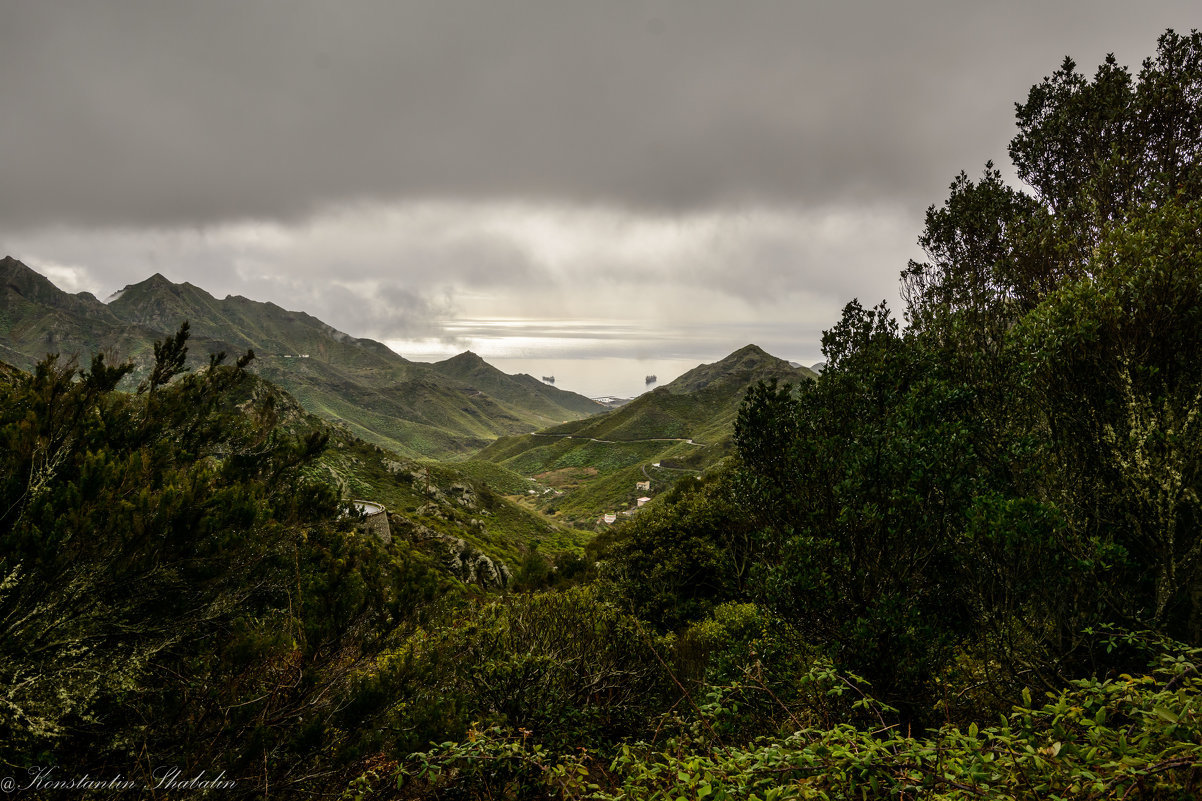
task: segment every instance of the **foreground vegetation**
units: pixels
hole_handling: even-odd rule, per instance
[[[656,798],[739,799],[987,798],[996,799],[1098,798],[1193,798],[1202,779],[1202,736],[1194,707],[1201,689],[1195,666],[1202,653],[1195,649],[1170,654],[1162,651],[1157,668],[1150,674],[1078,681],[1034,704],[1029,693],[994,725],[945,725],[920,737],[882,720],[893,711],[864,695],[852,705],[882,718],[880,727],[793,719],[795,730],[777,737],[725,746],[726,726],[739,712],[728,696],[743,694],[749,686],[771,693],[758,677],[748,673],[744,683],[710,688],[705,703],[696,709],[692,726],[660,742],[620,747],[611,760],[599,760],[587,753],[555,754],[529,742],[528,734],[497,726],[472,730],[465,742],[447,742],[411,757],[399,781],[435,795],[470,782],[483,797],[514,797],[545,794],[566,798],[618,800]],[[818,695],[839,696],[859,688],[826,666],[798,677]]]
[[[0,759],[14,774],[51,763],[70,773],[147,775],[164,763],[233,777],[232,797],[683,799],[687,798],[1195,798],[1202,783],[1199,661],[1202,657],[1202,362],[1202,35],[1166,34],[1136,79],[1110,59],[1088,80],[1068,61],[1021,104],[1010,155],[1029,192],[1008,188],[990,165],[979,180],[958,176],[944,205],[930,208],[921,241],[929,257],[905,271],[906,330],[885,307],[850,303],[822,342],[828,367],[819,381],[754,386],[738,411],[731,458],[700,480],[683,480],[641,513],[552,565],[533,548],[504,541],[523,562],[507,593],[469,592],[403,536],[386,545],[362,534],[323,469],[397,495],[402,517],[426,514],[377,454],[286,427],[271,393],[247,392],[246,359],[180,376],[187,330],[156,345],[154,365],[136,395],[113,391],[127,370],[95,359],[81,375],[50,358],[29,375],[4,371],[0,401]],[[526,485],[511,473],[477,463],[464,469],[511,491]]]
[[[99,355],[82,374],[50,357],[31,375],[11,376],[0,389],[0,554],[0,760],[11,770],[54,764],[76,773],[146,775],[166,763],[194,773],[217,765],[251,785],[291,792],[357,759],[373,735],[354,714],[354,677],[444,589],[445,580],[403,542],[386,547],[359,535],[333,488],[303,479],[301,471],[326,445],[319,433],[298,439],[279,433],[271,400],[242,409],[227,403],[231,392],[252,378],[243,370],[248,358],[228,367],[215,357],[208,369],[167,384],[183,366],[185,330],[156,346],[156,365],[136,395],[112,390],[130,365],[108,366]]]

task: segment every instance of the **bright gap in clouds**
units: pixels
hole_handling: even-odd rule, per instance
[[[557,386],[594,395],[631,393],[628,377],[655,373],[663,381],[700,362],[712,362],[751,342],[780,357],[809,365],[820,358],[819,338],[853,296],[871,304],[887,297],[896,308],[897,278],[920,226],[922,210],[877,206],[837,206],[809,209],[775,207],[722,209],[680,215],[636,215],[613,207],[442,201],[341,207],[293,224],[250,221],[195,229],[52,229],[0,236],[11,251],[70,291],[89,290],[101,298],[159,271],[174,282],[189,281],[219,297],[232,293],[306,312],[353,336],[377,338],[411,360],[438,360],[469,349],[505,370],[557,376]],[[579,388],[561,382],[560,374],[580,374]],[[591,378],[613,374],[613,386],[594,386]],[[593,363],[569,370],[568,361]]]

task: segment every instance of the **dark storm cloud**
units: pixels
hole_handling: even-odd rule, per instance
[[[1070,52],[1089,69],[1110,49],[1132,64],[1152,50],[1155,37],[1165,26],[1188,27],[1196,18],[1195,3],[732,2],[570,3],[493,2],[60,2],[0,5],[0,218],[8,225],[187,225],[243,219],[295,219],[344,202],[512,198],[551,203],[594,203],[664,212],[746,202],[803,206],[865,200],[923,205],[940,196],[952,172],[1003,156],[1015,99]]]

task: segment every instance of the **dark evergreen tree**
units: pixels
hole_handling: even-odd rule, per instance
[[[930,697],[957,648],[1001,667],[994,675],[1041,677],[1051,686],[1092,657],[1085,629],[1103,622],[1158,629],[1197,643],[1202,636],[1202,536],[1198,507],[1202,454],[1195,445],[1202,383],[1196,360],[1202,310],[1202,206],[1202,35],[1167,32],[1135,80],[1110,57],[1088,81],[1069,60],[1017,107],[1018,133],[1009,150],[1029,192],[1008,187],[990,163],[977,183],[960,174],[942,208],[930,208],[920,242],[929,258],[902,273],[910,328],[902,335],[884,310],[851,305],[823,341],[828,364],[820,383],[797,390],[761,386],[749,394],[736,430],[739,448],[766,539],[765,597],[807,636],[825,644],[841,662],[870,676],[890,703]]]
[[[33,765],[65,765],[78,774],[138,776],[162,765],[178,766],[185,776],[226,771],[246,796],[270,786],[284,795],[339,790],[367,750],[381,747],[376,729],[342,717],[357,693],[354,675],[368,666],[438,585],[399,544],[390,550],[357,533],[334,489],[305,479],[304,470],[326,443],[322,434],[291,438],[274,426],[269,393],[248,392],[258,381],[243,369],[249,359],[180,376],[187,326],[156,348],[156,364],[146,392],[134,395],[112,391],[129,365],[109,366],[99,355],[83,375],[50,356],[33,373],[0,383],[0,762],[11,773]],[[361,710],[364,719],[386,710]]]

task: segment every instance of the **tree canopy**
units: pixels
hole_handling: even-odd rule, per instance
[[[898,687],[897,703],[930,693],[968,640],[1001,665],[1054,682],[1095,659],[1079,633],[1104,621],[1163,631],[1197,644],[1202,635],[1202,538],[1198,501],[1201,463],[1197,432],[1202,376],[1196,355],[1202,333],[1202,163],[1202,36],[1165,33],[1135,79],[1110,56],[1089,80],[1068,60],[1015,107],[1018,130],[1009,151],[1024,187],[1009,187],[991,163],[977,182],[959,174],[944,205],[929,208],[920,242],[928,257],[902,273],[909,326],[902,332],[887,310],[851,303],[822,341],[828,364],[821,381],[792,393],[765,387],[750,393],[737,427],[740,455],[753,484],[764,492],[755,506],[777,562],[765,567],[765,593],[772,604],[884,688]]]
[[[188,327],[156,347],[157,363],[143,394],[114,392],[130,365],[110,366],[101,355],[82,373],[52,355],[28,375],[10,375],[0,386],[0,762],[13,772],[39,765],[65,765],[77,775],[149,775],[159,765],[177,765],[185,775],[226,770],[249,793],[251,783],[299,792],[313,775],[350,771],[375,733],[344,717],[356,694],[354,675],[372,660],[439,585],[418,560],[358,535],[334,488],[306,478],[304,469],[326,444],[322,433],[291,437],[275,426],[272,391],[244,370],[249,358],[227,367],[218,356],[201,372],[182,375]]]

